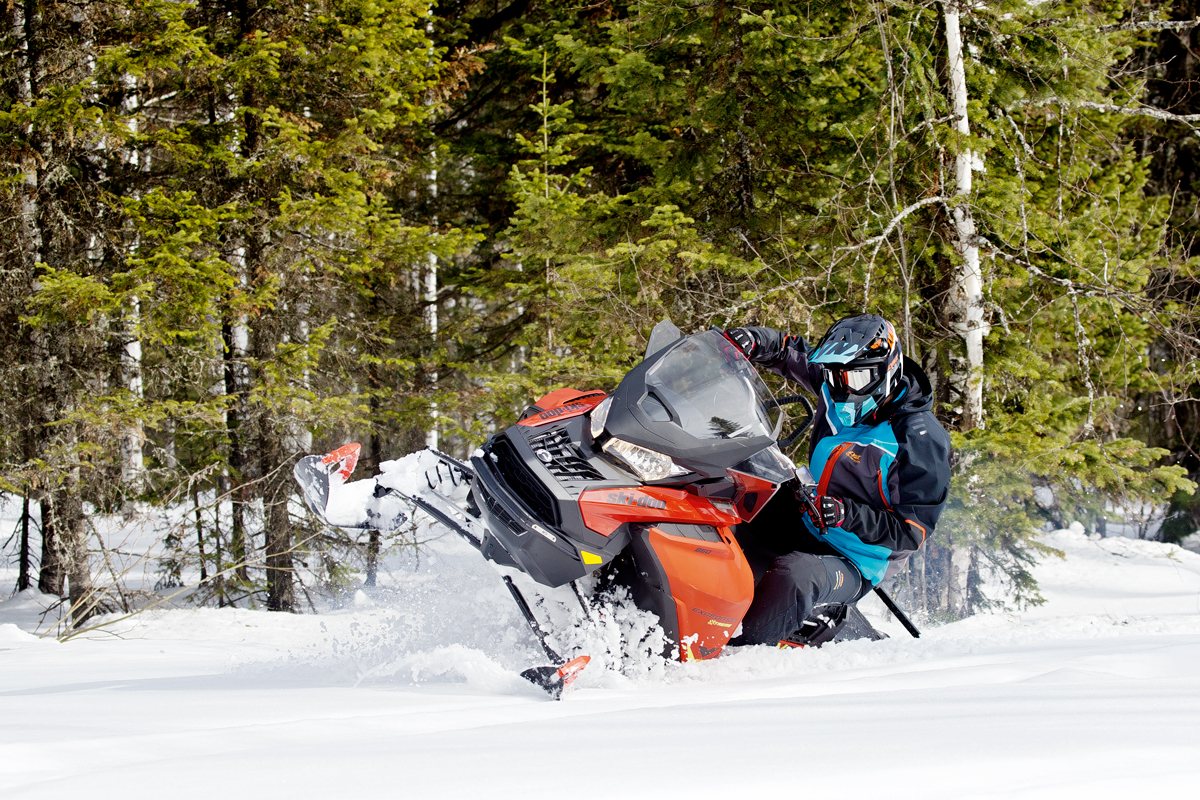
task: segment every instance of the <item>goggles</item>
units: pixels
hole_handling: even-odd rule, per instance
[[[884,364],[849,368],[823,368],[824,380],[828,385],[832,393],[840,395],[850,394],[861,395],[869,395],[879,386],[886,374],[886,368]]]

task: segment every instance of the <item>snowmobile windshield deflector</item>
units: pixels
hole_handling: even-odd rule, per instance
[[[715,331],[707,331],[681,341],[650,369],[646,376],[646,387],[671,413],[672,419],[689,434],[698,439],[741,439],[759,437],[777,438],[782,422],[782,415],[774,403],[772,394],[747,358],[723,336]]]

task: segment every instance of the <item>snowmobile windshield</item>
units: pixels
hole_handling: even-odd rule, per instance
[[[690,337],[675,345],[646,375],[646,390],[671,412],[671,418],[689,434],[699,439],[743,439],[766,436],[775,439],[782,424],[782,416],[770,391],[747,358],[718,331],[712,330]]]

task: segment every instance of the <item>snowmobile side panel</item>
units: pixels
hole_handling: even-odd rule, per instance
[[[634,565],[641,579],[634,584],[634,599],[640,607],[657,615],[666,636],[681,661],[693,661],[716,657],[728,642],[750,606],[754,589],[751,569],[729,529],[700,525],[661,523],[636,529],[631,547]]]
[[[665,572],[676,610],[680,659],[686,662],[716,657],[728,642],[750,606],[754,589],[753,574],[740,548],[729,529],[721,529],[719,543],[676,535],[678,531],[666,526],[658,526],[647,529],[648,540]]]
[[[685,491],[656,486],[587,490],[580,495],[579,503],[585,525],[591,530],[609,536],[627,522],[689,522],[722,527],[736,524],[741,521],[737,516],[718,509],[708,500]]]
[[[637,606],[656,615],[668,644],[668,650],[661,655],[671,657],[679,652],[678,646],[679,640],[678,608],[671,594],[667,572],[649,540],[649,529],[639,526],[632,534],[629,549],[636,578],[630,582],[631,593]]]

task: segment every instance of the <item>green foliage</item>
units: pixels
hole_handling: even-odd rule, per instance
[[[134,497],[164,503],[184,485],[211,495],[213,574],[235,570],[217,602],[262,586],[239,562],[286,538],[286,463],[301,448],[370,440],[368,463],[418,447],[435,423],[448,450],[467,451],[544,392],[564,385],[609,389],[639,359],[653,324],[667,316],[686,330],[760,322],[815,339],[837,317],[871,310],[897,321],[905,350],[933,377],[939,418],[960,429],[965,348],[949,299],[962,261],[952,213],[965,206],[973,215],[986,283],[985,428],[957,433],[954,491],[933,548],[972,550],[977,573],[991,563],[1021,602],[1037,600],[1028,569],[1043,524],[1097,523],[1125,505],[1192,505],[1184,436],[1174,433],[1200,385],[1195,257],[1179,248],[1178,219],[1144,144],[1164,123],[1116,112],[1150,96],[1130,65],[1148,35],[1101,27],[1142,16],[1146,5],[1118,0],[961,7],[971,135],[959,134],[951,105],[942,4],[845,0],[823,3],[679,4],[657,0],[586,7],[556,2],[503,9],[463,0],[434,9],[414,0],[323,0],[302,4],[118,0],[74,6],[31,4],[11,7],[0,53],[3,267],[3,486],[57,502],[69,494],[111,509]],[[956,198],[955,158],[970,151],[979,160],[970,197]],[[350,579],[336,558],[312,569],[339,592]],[[305,558],[358,552],[341,541],[304,549]],[[129,477],[134,441],[147,456],[142,478]],[[1167,534],[1182,535],[1191,516],[1177,515]]]

